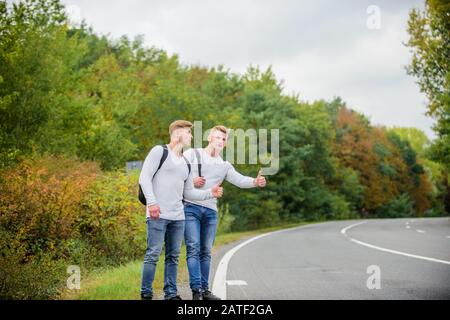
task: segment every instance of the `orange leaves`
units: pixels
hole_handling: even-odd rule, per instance
[[[7,225],[9,230],[21,234],[26,238],[46,239],[50,248],[53,242],[71,237],[74,217],[79,209],[78,206],[83,196],[99,171],[97,165],[90,163],[80,163],[76,160],[63,158],[46,157],[36,160],[28,160],[8,171],[2,173],[0,192],[2,196],[0,200],[0,222],[3,227]]]
[[[404,157],[402,146],[397,145],[389,139],[385,128],[379,127],[372,127],[364,116],[343,106],[337,112],[336,125],[336,138],[333,149],[341,165],[351,168],[359,172],[360,182],[365,188],[364,205],[365,209],[372,211],[387,203],[401,194],[407,192],[413,198],[417,212],[422,212],[429,207],[428,195],[430,190],[427,178],[422,174],[419,179],[421,184],[416,184],[410,168]]]

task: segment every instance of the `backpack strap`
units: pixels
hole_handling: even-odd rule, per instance
[[[153,176],[153,178],[162,166],[166,159],[167,159],[168,155],[168,150],[167,145],[162,145],[163,150],[163,154],[160,160],[159,166],[158,167]]]
[[[158,167],[153,176],[154,177],[158,171],[160,169],[167,158],[168,156],[168,150],[167,145],[162,145],[163,149],[163,154],[160,160],[159,166]],[[183,157],[188,167],[188,172],[189,170],[188,176],[191,172],[191,165],[184,155],[183,156]]]
[[[197,159],[198,167],[199,176],[201,177],[202,176],[201,169],[201,158],[199,153],[197,149],[194,149],[195,154]]]
[[[185,156],[183,154],[183,159],[184,159],[187,165],[188,169],[188,178],[191,172],[191,165]],[[186,178],[185,183],[187,180]]]

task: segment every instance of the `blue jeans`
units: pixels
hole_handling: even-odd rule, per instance
[[[215,238],[217,226],[217,212],[211,209],[198,205],[186,202],[185,203],[184,211],[185,213],[185,240],[187,255],[187,263],[190,281],[190,286],[192,290],[205,290],[209,287],[208,282],[211,258],[211,251]]]
[[[163,242],[165,243],[165,257],[164,280],[164,298],[168,299],[177,295],[177,283],[176,285],[178,266],[178,261],[183,237],[185,221],[183,220],[178,221],[162,219],[153,219],[147,218],[147,248],[144,260],[141,291],[142,295],[153,295],[152,284],[153,284],[157,263],[162,250]]]

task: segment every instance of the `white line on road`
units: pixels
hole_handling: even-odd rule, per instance
[[[417,232],[421,233],[425,233],[425,231],[424,230],[416,229]]]
[[[218,265],[215,273],[212,288],[212,292],[217,296],[223,300],[226,300],[227,294],[227,290],[226,285],[227,281],[226,279],[228,264],[233,255],[240,249],[246,245],[254,241],[264,237],[270,235],[290,230],[311,227],[317,224],[310,224],[312,225],[307,225],[266,233],[249,239],[242,243],[236,246],[231,249],[223,256]]]
[[[227,280],[226,283],[227,285],[234,286],[238,286],[247,285],[247,282],[243,280]]]
[[[436,259],[423,256],[416,255],[398,251],[385,248],[377,246],[357,240],[348,236],[346,233],[349,229],[361,224],[366,223],[367,221],[359,223],[353,224],[342,229],[341,232],[343,234],[347,237],[353,242],[358,244],[364,246],[381,251],[399,255],[406,256],[412,258],[420,259],[433,262],[441,263],[445,264],[450,265],[450,261]]]
[[[407,229],[411,229],[410,228],[409,224],[408,226],[406,226]]]
[[[359,225],[366,223],[368,221],[363,221],[365,222],[361,222],[353,224],[342,229],[341,232],[342,234],[346,235],[346,231],[351,228],[356,226]]]

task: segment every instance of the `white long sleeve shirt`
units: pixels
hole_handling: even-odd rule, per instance
[[[160,209],[160,218],[170,220],[184,220],[184,207],[182,202],[183,198],[195,201],[203,201],[213,198],[211,188],[202,190],[194,188],[192,171],[190,175],[186,162],[183,158],[178,156],[168,147],[168,155],[161,168],[157,171],[163,152],[163,146],[155,146],[150,151],[145,160],[140,174],[139,181],[147,202],[147,205],[159,205]],[[147,216],[149,216],[148,206],[147,207]]]
[[[243,175],[236,171],[231,163],[223,160],[220,156],[214,157],[210,156],[204,149],[195,149],[199,151],[202,175],[206,179],[204,186],[196,189],[201,190],[206,190],[210,189],[220,182],[225,180],[240,188],[254,188],[254,178]],[[198,162],[193,148],[192,148],[184,152],[184,154],[191,164],[193,177],[199,177],[198,168]],[[211,198],[206,200],[190,199],[185,199],[185,201],[206,207],[217,211],[217,198]]]

